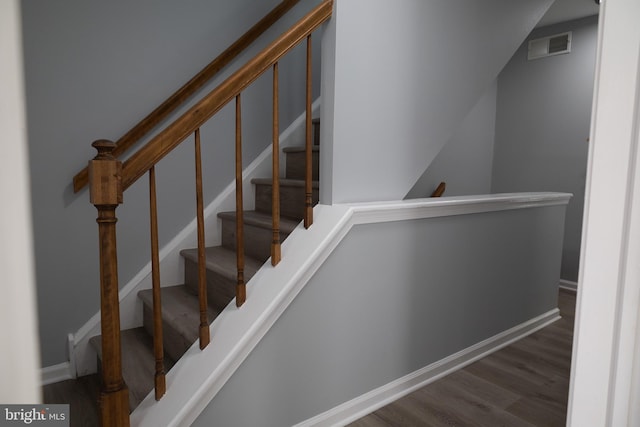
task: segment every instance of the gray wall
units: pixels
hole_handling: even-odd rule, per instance
[[[116,140],[276,5],[280,0],[256,1],[188,0],[184,1],[156,0],[93,2],[81,0],[62,0],[54,2],[28,1],[22,3],[28,123],[42,363],[46,366],[66,361],[66,333],[73,333],[99,309],[97,228],[95,223],[96,211],[89,203],[87,191],[74,195],[71,189],[72,176],[95,154],[89,143],[102,137]],[[187,143],[157,166],[161,246],[194,217],[193,143]],[[118,209],[119,223],[120,284],[126,284],[149,260],[147,179],[143,179],[125,193],[123,206]],[[208,202],[233,179],[233,109],[231,105],[202,130],[205,198]],[[249,163],[271,140],[271,78],[269,74],[245,92],[243,103],[244,163]],[[281,63],[281,130],[304,110],[304,50],[303,46]],[[319,1],[303,0],[285,20],[270,31],[249,53],[253,54]],[[315,50],[315,94],[319,94],[319,51]],[[233,67],[222,73],[227,76]]]
[[[407,199],[429,197],[441,181],[446,183],[445,196],[451,196],[481,194],[489,194],[491,190],[491,181],[493,154],[493,148],[495,136],[496,102],[497,84],[493,83],[456,130],[453,135],[406,196]]]
[[[331,164],[332,173],[321,173],[321,201],[326,204],[364,201],[399,200],[404,197],[451,136],[456,128],[495,79],[500,71],[551,4],[553,0],[490,0],[482,2],[475,0],[426,1],[422,0],[338,0],[335,4],[335,17],[327,28],[328,37],[326,47],[333,51],[331,60],[336,66],[333,81],[323,87],[321,115],[324,120],[322,146],[333,145],[321,153],[321,165]]]
[[[492,182],[492,192],[549,191],[569,192],[574,194],[567,211],[561,278],[577,282],[580,247],[588,146],[593,88],[597,29],[597,16],[538,29],[532,33],[529,39],[573,30],[572,48],[570,54],[561,55],[527,61],[527,46],[525,42],[498,77],[497,113]]]
[[[557,286],[565,206],[545,207],[355,226],[340,244],[195,422],[193,426],[283,427],[293,425],[550,310],[557,306]]]

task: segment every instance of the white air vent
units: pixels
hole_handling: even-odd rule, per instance
[[[571,41],[572,33],[569,32],[564,33],[537,39],[529,41],[528,48],[528,60],[535,59],[556,55],[569,53],[571,50]]]

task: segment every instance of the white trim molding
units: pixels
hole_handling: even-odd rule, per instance
[[[602,1],[599,22],[598,46],[587,179],[578,293],[567,425],[572,427],[593,426],[639,426],[640,422],[640,264],[640,176],[637,169],[640,162],[640,25],[640,3],[636,0]]]
[[[560,278],[559,283],[559,288],[569,291],[573,292],[577,292],[578,287],[578,283],[574,281],[565,280]]]
[[[41,385],[46,385],[66,380],[72,379],[77,377],[76,373],[74,347],[74,338],[73,334],[68,334],[67,339],[67,348],[69,361],[54,365],[41,368],[41,373],[40,377],[41,381]]]
[[[463,196],[405,200],[399,201],[349,204],[357,215],[359,224],[374,223],[403,220],[431,218],[446,216],[473,214],[498,211],[562,205],[567,205],[573,194],[567,193],[533,192],[531,193],[506,193],[483,195]]]
[[[41,371],[41,385],[46,385],[51,384],[62,381],[68,380],[74,378],[70,362],[64,362],[59,364],[42,368]]]
[[[555,309],[487,339],[398,379],[312,418],[295,425],[294,427],[334,427],[346,425],[404,396],[474,362],[519,340],[543,328],[560,319],[559,310]]]

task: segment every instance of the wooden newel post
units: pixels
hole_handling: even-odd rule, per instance
[[[92,145],[98,152],[97,156],[89,162],[90,202],[98,209],[97,221],[99,229],[100,264],[101,323],[102,332],[102,388],[100,398],[100,417],[102,427],[116,427],[129,426],[129,408],[128,389],[122,377],[118,283],[116,240],[116,208],[122,201],[122,164],[111,154],[116,144],[106,140],[95,141]]]

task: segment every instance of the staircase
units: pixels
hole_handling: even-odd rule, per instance
[[[157,401],[166,393],[166,373],[197,339],[202,350],[210,343],[210,324],[234,298],[238,308],[246,301],[246,284],[269,256],[274,267],[281,259],[280,242],[286,238],[302,218],[306,229],[313,223],[313,206],[318,200],[318,163],[319,121],[312,122],[312,33],[330,18],[333,10],[333,0],[324,0],[259,53],[243,65],[123,161],[124,153],[200,88],[234,57],[299,0],[283,0],[280,4],[166,101],[116,142],[100,138],[91,145],[98,151],[87,167],[74,176],[74,191],[79,191],[88,183],[90,200],[97,210],[100,269],[100,318],[101,336],[93,338],[91,344],[96,350],[101,371],[100,416],[101,426],[124,427],[130,425],[129,414],[154,387]],[[194,138],[195,150],[197,248],[182,250],[185,268],[183,285],[161,288],[160,277],[155,165],[187,139]],[[116,234],[117,207],[123,203],[123,193],[146,174],[149,180],[149,191],[152,289],[138,293],[143,309],[143,327],[121,331]],[[228,104],[235,104],[235,164],[236,208],[234,212],[219,214],[223,229],[221,246],[205,248],[204,204],[200,128]],[[242,92],[265,73],[272,71],[272,178],[255,180],[255,211],[244,212],[242,190]],[[287,156],[285,177],[279,177],[279,131],[280,119],[279,96],[279,60],[306,39],[305,127],[304,148],[283,150]]]
[[[185,267],[183,284],[161,288],[163,335],[165,355],[164,361],[165,371],[169,370],[198,338],[199,311],[198,292],[198,259],[197,248],[181,250]],[[131,413],[154,388],[155,360],[153,350],[153,302],[152,289],[138,292],[143,308],[143,326],[121,331],[123,379],[129,388],[129,406]],[[206,248],[206,276],[208,303],[208,322],[212,322],[225,307],[235,298],[236,276],[236,212],[219,212],[218,217],[222,222],[222,245]],[[272,236],[271,196],[272,184],[271,178],[259,178],[252,181],[255,186],[255,211],[244,211],[244,223],[245,281],[248,282],[258,269],[269,259]],[[282,241],[295,229],[303,217],[305,193],[304,185],[305,155],[304,146],[283,148],[286,159],[285,176],[280,178],[280,237]],[[319,119],[314,119],[313,164],[313,205],[318,202],[319,155]],[[95,336],[90,341],[97,353],[99,369],[101,358],[101,336]]]

